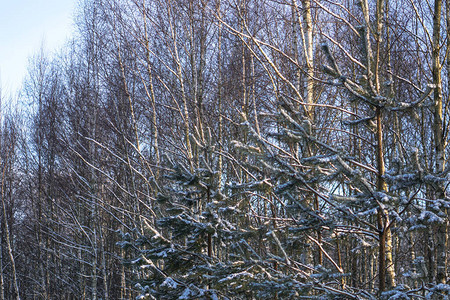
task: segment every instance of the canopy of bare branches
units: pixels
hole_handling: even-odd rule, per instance
[[[1,188],[0,225],[0,299],[448,299],[450,293],[448,259],[449,196],[450,60],[450,0],[108,0],[86,0],[79,4],[75,37],[55,56],[40,52],[33,57],[16,107],[7,106],[9,98],[0,100],[0,175]]]

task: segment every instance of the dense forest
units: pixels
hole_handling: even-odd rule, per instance
[[[0,246],[0,299],[448,299],[450,292],[448,259],[450,170],[448,145],[450,124],[450,0],[86,0],[79,2],[72,39],[54,55],[41,50],[29,60],[29,70],[17,99],[1,97],[0,114],[1,241]]]

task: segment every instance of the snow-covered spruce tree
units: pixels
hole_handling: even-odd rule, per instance
[[[327,44],[322,46],[327,62],[324,66],[325,73],[331,77],[330,86],[341,88],[349,102],[343,102],[341,107],[327,105],[332,110],[344,112],[348,117],[340,118],[341,126],[335,123],[329,136],[319,136],[316,129],[323,126],[313,122],[294,106],[295,101],[282,99],[279,106],[277,128],[262,135],[246,123],[253,138],[246,144],[236,143],[240,148],[257,158],[253,162],[255,178],[264,179],[273,192],[266,192],[265,200],[283,211],[283,217],[288,218],[304,232],[318,230],[313,224],[321,219],[305,217],[308,207],[300,202],[311,193],[319,198],[326,225],[319,225],[319,230],[329,231],[330,238],[343,233],[357,242],[352,252],[377,250],[378,261],[375,274],[367,274],[367,280],[371,281],[378,276],[378,289],[369,293],[355,286],[347,286],[347,290],[354,291],[353,297],[364,294],[368,297],[397,298],[414,297],[423,292],[430,297],[443,297],[447,292],[449,286],[429,284],[421,289],[415,289],[401,283],[405,282],[405,274],[398,276],[394,259],[393,240],[404,243],[400,236],[401,230],[415,229],[420,222],[432,227],[445,222],[448,203],[445,199],[435,199],[427,197],[427,191],[445,191],[448,180],[444,173],[426,169],[418,153],[411,147],[406,135],[398,142],[406,153],[397,153],[397,157],[389,161],[389,171],[385,171],[386,160],[384,139],[394,133],[383,131],[388,121],[385,116],[401,111],[413,112],[432,104],[428,101],[432,91],[436,92],[436,86],[431,84],[426,89],[418,91],[412,101],[404,102],[396,96],[392,80],[387,80],[382,84],[383,77],[380,71],[380,56],[371,51],[381,45],[381,35],[375,36],[377,46],[370,45],[372,38],[368,30],[369,10],[367,1],[362,1],[361,6],[366,25],[359,28],[363,70],[360,75],[353,78],[342,73]],[[287,246],[291,243],[288,238],[281,240],[274,237],[282,254],[274,265],[280,270],[280,265],[289,261],[302,262],[294,256],[288,256]],[[343,146],[351,145],[352,138],[370,144],[374,148],[356,156]],[[377,4],[375,20],[379,32],[383,32],[383,2]],[[301,149],[306,147],[315,147],[317,155],[309,156],[302,152],[294,153],[291,149]],[[279,229],[280,214],[271,216],[274,222],[272,229]],[[293,207],[302,212],[296,220],[288,211]],[[341,266],[328,254],[329,263],[341,271]],[[345,109],[355,102],[359,107],[359,112]],[[323,255],[327,255],[325,247],[315,239]],[[257,169],[259,163],[265,165],[266,172]],[[308,278],[312,286],[322,284]],[[329,288],[340,285],[337,281],[330,284]],[[319,214],[309,208],[311,216]],[[322,242],[331,245],[332,239]],[[340,256],[338,246],[337,251],[336,256]],[[360,128],[356,132],[351,128]]]
[[[264,182],[240,184],[232,182],[222,191],[218,188],[221,178],[217,177],[218,173],[213,170],[214,161],[208,159],[214,149],[193,139],[204,155],[200,155],[200,164],[204,167],[190,170],[188,166],[177,163],[170,159],[165,160],[172,168],[166,178],[164,186],[157,199],[156,213],[160,216],[154,223],[150,218],[143,218],[144,226],[144,234],[134,241],[130,234],[123,234],[123,241],[119,244],[130,253],[134,254],[133,258],[124,262],[137,273],[136,286],[141,289],[141,299],[168,299],[229,298],[244,299],[254,297],[272,298],[277,295],[289,298],[297,296],[300,284],[292,274],[287,276],[277,270],[276,261],[278,257],[266,256],[266,250],[261,244],[273,239],[274,233],[268,235],[271,222],[266,222],[257,228],[252,227],[247,208],[249,193],[260,191],[262,197],[269,186]]]
[[[211,239],[217,225],[210,210],[210,203],[215,199],[214,174],[212,170],[200,169],[190,170],[188,166],[166,159],[172,169],[165,177],[164,183],[156,200],[155,210],[157,214],[156,220],[152,222],[153,216],[143,217],[144,234],[139,234],[137,240],[132,240],[130,235],[124,235],[124,241],[120,243],[127,250],[134,249],[135,256],[125,263],[141,274],[136,285],[142,290],[141,299],[191,299],[197,297],[212,297],[218,293],[209,288],[207,275],[210,270],[209,266],[213,263]]]
[[[290,291],[289,296],[295,297],[303,293],[319,297],[342,297],[368,299],[402,297],[406,299],[417,296],[422,292],[433,298],[448,292],[446,284],[415,289],[407,285],[396,285],[393,261],[391,229],[397,234],[421,228],[420,224],[429,225],[442,222],[444,217],[442,209],[448,207],[448,201],[423,199],[432,203],[434,212],[423,208],[421,187],[443,188],[448,181],[442,173],[426,172],[417,151],[411,151],[401,160],[392,161],[390,170],[384,172],[383,144],[381,139],[376,145],[375,157],[367,162],[361,155],[357,156],[343,146],[348,145],[352,137],[367,141],[366,134],[380,138],[383,119],[375,116],[361,117],[338,106],[327,108],[348,114],[348,120],[340,118],[334,127],[335,132],[326,136],[317,134],[318,125],[313,123],[286,97],[281,97],[275,120],[276,124],[263,134],[259,133],[245,119],[242,125],[248,132],[248,140],[246,144],[236,141],[234,146],[250,157],[246,168],[253,174],[245,185],[235,186],[244,192],[260,197],[261,201],[267,203],[272,211],[272,216],[258,215],[267,219],[258,229],[266,234],[265,242],[273,245],[265,248],[264,255],[260,255],[261,261],[271,262],[273,267],[264,269],[267,276],[264,287],[277,286],[267,294],[257,295],[289,297],[283,292]],[[339,238],[342,234],[356,242],[353,253],[378,250],[377,274],[384,277],[377,290],[369,291],[349,284],[344,288],[342,283],[344,267],[340,262]],[[434,86],[430,85],[412,102],[406,103],[372,95],[365,88],[342,75],[327,44],[321,45],[329,64],[324,66],[325,71],[334,78],[333,85],[338,85],[369,107],[366,111],[376,113],[379,108],[388,113],[406,110],[413,110],[428,104],[428,99]],[[322,264],[305,265],[302,257],[308,253],[306,240],[312,241],[325,258]],[[375,128],[361,129],[359,135],[340,129],[338,123],[351,128],[365,125],[372,119],[376,120]],[[314,146],[317,154],[313,156],[303,155],[301,151],[294,153],[291,149],[300,149]],[[313,209],[307,204],[312,195],[318,197],[319,209]],[[254,276],[248,284],[249,288],[257,286]],[[320,231],[323,240],[319,241],[314,235]],[[378,169],[373,168],[370,163],[378,160]],[[294,285],[280,284],[281,278]],[[421,275],[410,273],[412,277]],[[369,273],[368,279],[373,280]]]
[[[294,298],[302,296],[333,299],[337,297],[357,298],[358,292],[342,290],[342,279],[345,275],[337,255],[330,253],[337,241],[335,229],[340,217],[338,213],[341,209],[333,199],[328,199],[325,186],[339,181],[340,171],[330,164],[338,151],[317,139],[313,134],[313,124],[300,110],[291,106],[288,100],[281,98],[272,129],[262,134],[257,132],[248,121],[242,123],[248,132],[249,139],[247,145],[235,141],[235,146],[250,157],[247,168],[255,175],[245,184],[239,187],[248,193],[258,197],[258,201],[253,202],[253,211],[257,211],[257,205],[263,206],[268,211],[260,210],[251,214],[259,220],[257,229],[263,234],[264,251],[259,255],[260,264],[265,266],[264,273],[255,276],[249,286],[260,290],[256,295],[267,297]],[[316,156],[302,156],[302,148],[313,146],[320,154]],[[314,255],[313,260],[307,257],[312,251],[311,246],[322,255]],[[320,207],[311,205],[315,197]],[[341,214],[348,217],[348,212],[344,210]],[[292,152],[295,148],[299,152]]]
[[[415,289],[403,284],[396,286],[398,281],[406,282],[397,278],[393,256],[392,232],[398,234],[419,229],[433,230],[445,227],[449,203],[444,194],[449,181],[447,174],[440,169],[429,168],[428,165],[434,166],[441,157],[438,150],[430,162],[424,161],[417,149],[410,144],[418,138],[413,136],[410,141],[398,137],[401,148],[389,162],[390,169],[385,171],[385,146],[383,140],[387,135],[383,130],[387,122],[383,115],[389,114],[395,117],[397,112],[407,111],[415,115],[422,107],[436,107],[436,100],[430,102],[432,91],[435,99],[440,90],[439,84],[428,84],[426,89],[417,94],[416,98],[409,102],[402,102],[395,93],[393,77],[388,73],[385,84],[380,84],[383,76],[379,73],[381,36],[383,24],[383,2],[377,4],[376,15],[378,34],[373,38],[376,40],[375,55],[372,51],[371,39],[367,25],[360,28],[363,59],[366,65],[365,72],[357,82],[342,74],[328,46],[324,43],[322,47],[328,62],[322,68],[332,79],[331,84],[342,87],[351,97],[364,106],[369,115],[345,123],[351,127],[360,126],[367,122],[372,122],[376,151],[376,170],[372,170],[376,176],[376,185],[370,186],[370,177],[364,178],[353,165],[362,166],[348,157],[342,161],[342,155],[336,162],[343,170],[347,177],[363,184],[358,190],[354,199],[364,202],[352,201],[351,206],[354,210],[357,203],[358,211],[356,215],[369,215],[376,212],[376,226],[369,223],[374,219],[365,219],[364,222],[378,234],[378,273],[379,279],[378,294],[383,298],[413,297],[421,291],[432,299],[442,299],[448,294],[449,286],[443,283],[436,285],[434,281],[429,281],[427,286],[422,285],[422,289]],[[427,274],[430,280],[430,272],[425,269],[418,271],[417,267],[424,259],[419,257],[401,277],[410,277],[409,283],[417,286],[417,278],[426,279]],[[369,8],[366,1],[360,1],[363,14],[369,21]],[[434,198],[437,190],[441,199]],[[430,262],[429,268],[436,263]],[[437,254],[444,258],[446,254]]]
[[[165,175],[160,184],[161,189],[156,199],[154,209],[156,216],[142,217],[144,234],[137,234],[138,238],[134,239],[128,234],[123,234],[123,241],[119,244],[134,257],[124,263],[137,273],[135,280],[140,290],[142,299],[175,299],[222,298],[226,295],[248,295],[249,290],[245,283],[247,277],[252,276],[249,272],[244,271],[248,266],[241,259],[255,252],[246,242],[249,235],[257,234],[239,228],[239,222],[242,218],[237,204],[223,194],[221,174],[215,168],[218,164],[217,150],[212,144],[211,134],[207,134],[203,140],[191,136],[191,143],[195,145],[198,161],[193,164],[197,168],[192,168],[190,163],[182,164],[180,158],[176,161],[166,155],[164,162],[170,171]]]

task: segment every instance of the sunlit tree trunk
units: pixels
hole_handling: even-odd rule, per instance
[[[382,44],[382,36],[385,13],[385,0],[377,0],[375,16],[376,23],[375,42],[375,53],[373,53],[369,27],[371,23],[370,18],[368,0],[362,0],[362,10],[365,21],[365,30],[362,31],[364,41],[365,56],[364,58],[367,69],[367,74],[369,86],[369,92],[374,98],[381,95],[380,84],[380,72],[379,68],[381,64],[380,55]],[[377,218],[379,237],[379,293],[383,292],[386,288],[386,281],[389,289],[395,286],[395,269],[392,254],[392,238],[390,228],[390,223],[388,211],[379,206]],[[379,103],[375,108],[376,134],[376,149],[377,173],[377,191],[387,192],[387,186],[383,178],[385,172],[384,155],[383,132],[383,109]]]
[[[442,88],[441,68],[440,59],[440,38],[441,22],[442,0],[434,0],[433,30],[432,59],[432,67],[433,83],[435,87],[433,99],[434,99],[434,136],[436,161],[435,162],[435,169],[436,173],[440,173],[444,172],[445,164],[445,144],[443,130],[443,111]],[[446,216],[443,222],[436,225],[435,233],[436,235],[436,257],[434,258],[436,266],[436,279],[437,283],[446,283],[447,271],[447,247],[448,213],[445,211]],[[438,187],[435,196],[438,199],[445,199],[445,191],[443,187]]]
[[[314,104],[314,64],[313,47],[314,49],[313,40],[313,28],[312,17],[311,0],[302,0],[302,12],[303,22],[302,22],[304,34],[304,51],[306,63],[306,92],[305,97],[308,104]],[[313,122],[314,120],[314,112],[313,106],[307,107],[309,116]]]

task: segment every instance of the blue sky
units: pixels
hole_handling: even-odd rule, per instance
[[[25,75],[26,75],[29,57],[36,53],[44,44],[44,49],[50,52],[57,51],[71,35],[73,28],[73,17],[78,0],[0,0],[0,71],[2,90],[2,95],[14,95],[21,86]]]

